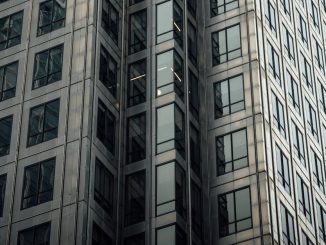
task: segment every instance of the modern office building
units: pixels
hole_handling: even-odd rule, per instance
[[[326,83],[325,68],[326,34],[326,0],[0,0],[0,245],[239,245],[262,244],[307,245],[326,244],[326,205],[325,186],[326,140]]]

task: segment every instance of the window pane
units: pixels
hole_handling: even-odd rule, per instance
[[[175,225],[167,227],[157,230],[156,237],[157,235],[156,240],[157,240],[156,245],[176,245],[176,236],[175,238],[176,233],[175,229]]]
[[[162,166],[157,167],[157,202],[157,215],[173,211],[175,208],[175,201],[174,203],[175,197],[175,163],[171,162],[172,163],[162,165]]]
[[[173,38],[173,5],[172,1],[167,1],[167,2],[157,5],[157,22],[156,20],[157,26],[156,34],[157,36],[157,43],[160,43]]]

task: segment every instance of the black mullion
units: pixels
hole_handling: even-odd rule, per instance
[[[228,38],[227,29],[223,30],[225,31],[225,37],[226,51],[226,56],[227,60],[225,61],[229,61],[229,55],[228,42]]]
[[[236,206],[235,195],[236,191],[235,191],[232,193],[233,197],[233,202],[234,210],[235,218],[234,222],[235,226],[235,233],[238,231],[237,226],[237,219]]]
[[[51,17],[51,21],[50,26],[52,32],[53,29],[53,23],[54,23],[53,19],[53,15],[55,7],[55,1],[54,0],[50,0],[52,1],[52,6]]]
[[[2,83],[2,87],[0,89],[0,101],[2,101],[3,95],[4,82],[4,78],[6,73],[6,70],[7,66],[3,67],[3,72]]]
[[[43,107],[43,116],[44,114],[43,118],[44,116],[43,120],[42,131],[41,133],[37,133],[42,135],[42,142],[44,142],[44,131],[45,127],[46,115],[46,111],[47,103],[42,105]]]
[[[7,32],[6,37],[6,44],[5,48],[8,48],[9,38],[10,29],[12,29],[10,27],[11,15],[7,18],[9,19],[8,24]]]
[[[227,114],[231,114],[231,104],[230,97],[231,99],[230,88],[230,79],[227,79],[228,89],[228,101],[229,113]]]
[[[46,74],[46,85],[48,85],[49,70],[49,65],[50,57],[50,53],[53,48],[49,49],[47,51],[47,56],[46,71],[47,71]],[[52,26],[51,29],[52,31]]]
[[[37,190],[37,203],[33,205],[38,205],[39,203],[40,190],[39,185],[40,187],[41,173],[41,167],[42,163],[39,163],[38,166],[38,175]]]
[[[230,136],[231,140],[230,139],[231,143],[231,159],[232,167],[232,171],[234,171],[234,164],[233,149],[233,134],[232,132]]]

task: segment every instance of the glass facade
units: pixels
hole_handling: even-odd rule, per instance
[[[326,23],[325,0],[276,0],[254,1],[224,0],[119,0],[82,1],[52,0],[30,1],[0,0],[0,244],[76,244],[175,245],[292,244],[323,244],[326,240],[325,164],[326,144],[326,102],[325,51]]]

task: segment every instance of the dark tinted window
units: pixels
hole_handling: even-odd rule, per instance
[[[242,168],[248,166],[248,161],[247,138],[247,134],[246,129],[241,129],[243,130],[238,131],[222,136],[217,137],[216,140],[217,162],[217,174],[220,175]]]
[[[110,112],[103,102],[99,99],[98,104],[97,133],[97,137],[111,153],[113,156],[115,153],[115,124],[116,126],[115,118],[112,112]]]
[[[20,245],[50,245],[51,222],[47,223],[46,223],[35,226],[18,232],[17,244]]]
[[[140,11],[131,15],[130,17],[130,21],[129,42],[129,53],[132,54],[140,51],[146,49],[147,41],[147,13],[146,9],[141,11]]]
[[[56,138],[58,134],[59,111],[60,105],[60,100],[58,99],[53,101],[42,104],[35,107],[31,108],[30,112],[28,137],[27,146],[31,146]]]
[[[10,152],[10,144],[11,138],[12,126],[13,116],[11,116],[4,118],[0,119],[0,157],[6,155],[8,155]]]
[[[228,193],[218,196],[218,203],[219,225],[219,236],[222,237],[248,229],[252,228],[251,207],[251,202],[250,191],[249,187],[243,189]]]
[[[113,241],[112,240],[95,222],[93,223],[92,240],[92,245],[113,245]]]
[[[114,204],[113,205],[114,199],[114,177],[108,170],[104,165],[104,164],[97,159],[96,158],[95,169],[94,198],[97,203],[113,218]]]
[[[146,158],[146,113],[142,113],[128,118],[127,125],[127,163],[131,163],[136,162],[142,160]]]
[[[55,158],[47,160],[25,167],[24,174],[24,178],[22,196],[22,201],[21,208],[23,209],[38,205],[52,200],[53,198],[53,194],[55,171]]]
[[[126,176],[125,191],[125,225],[129,225],[137,223],[145,220],[145,193],[146,181],[145,176],[146,178],[145,170],[143,170]]]
[[[234,26],[212,33],[212,62],[213,66],[223,63],[241,56],[241,43],[240,26],[239,24]]]
[[[4,216],[3,215],[4,203],[5,200],[6,186],[7,175],[5,174],[1,175],[0,176],[0,217]]]
[[[38,35],[42,35],[58,29],[63,27],[65,25],[66,5],[66,1],[64,0],[51,0],[40,3],[39,15],[38,28]]]
[[[16,13],[13,14],[0,19],[0,50],[4,50],[4,49],[12,47],[21,43],[21,37],[23,18],[23,11]]]
[[[35,57],[34,64],[33,85],[32,90],[58,81],[62,79],[63,55],[63,49],[64,51],[63,45],[59,45],[36,54]]]
[[[118,43],[119,25],[119,13],[117,10],[109,0],[103,0],[102,13],[102,26],[107,33],[116,44]]]
[[[116,61],[114,59],[103,46],[101,46],[100,63],[100,71],[99,78],[100,80],[106,87],[115,98],[117,95],[118,73],[118,65]]]
[[[133,106],[142,103],[146,101],[146,60],[142,60],[136,62],[129,65],[129,72],[128,93],[128,98],[127,100],[128,106]]]
[[[15,62],[10,64],[0,67],[0,102],[10,98],[15,97],[16,89],[17,78],[18,68],[18,62]]]
[[[215,119],[220,118],[227,115],[243,110],[245,107],[244,92],[243,75],[239,75],[234,77],[218,82],[214,84],[215,106]]]

